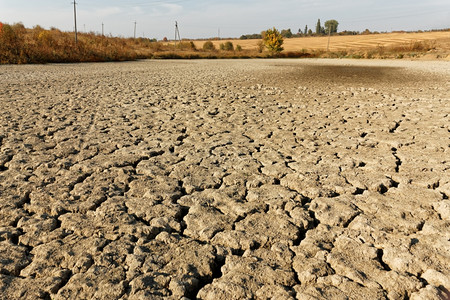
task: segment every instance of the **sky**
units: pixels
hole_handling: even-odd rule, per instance
[[[280,30],[290,28],[293,33],[304,30],[305,25],[314,30],[318,19],[323,23],[327,20],[334,19],[339,22],[338,30],[363,31],[367,29],[381,32],[402,30],[411,31],[450,28],[450,0],[444,0],[333,0],[243,0],[239,1],[211,0],[121,0],[77,0],[76,10],[78,31],[102,33],[102,27],[106,35],[133,37],[136,27],[136,37],[156,38],[161,39],[165,37],[173,39],[175,35],[175,22],[177,22],[181,38],[194,39],[216,37],[239,37],[244,34],[258,33],[269,28],[275,27]],[[64,31],[74,31],[74,9],[73,0],[0,0],[0,22],[11,24],[20,22],[29,28],[39,25],[47,29],[55,27]]]

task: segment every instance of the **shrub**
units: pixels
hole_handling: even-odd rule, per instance
[[[242,48],[239,44],[235,46],[237,47],[235,48],[237,52],[238,50],[238,52],[242,51]]]
[[[262,53],[265,47],[264,41],[262,40],[258,42],[257,47],[258,53]]]
[[[180,50],[188,51],[189,50],[193,50],[192,44],[194,43],[191,42],[179,42],[181,43],[177,43],[176,47]],[[194,47],[195,49],[195,44]]]
[[[3,24],[0,34],[0,63],[17,63],[21,62],[20,55],[20,50],[22,47],[22,42],[21,37],[17,35],[12,26],[7,24]]]
[[[39,44],[47,46],[52,46],[54,42],[54,40],[50,31],[45,30],[38,34],[38,40]]]
[[[210,41],[206,41],[203,45],[203,50],[210,51],[211,51],[215,50],[215,48],[214,44]]]
[[[283,38],[279,31],[274,27],[273,29],[269,29],[264,32],[263,35],[263,40],[265,45],[272,54],[278,53],[282,51],[283,50],[282,46],[284,42]]]
[[[229,41],[225,42],[223,51],[224,50],[227,51],[234,51],[234,47],[232,42]]]

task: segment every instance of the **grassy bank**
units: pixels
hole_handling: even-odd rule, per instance
[[[22,24],[9,25],[0,23],[0,64],[62,63],[122,61],[141,59],[211,59],[234,58],[265,58],[274,57],[259,46],[259,40],[249,41],[232,40],[228,41],[214,41],[213,47],[203,47],[207,41],[183,42],[175,44],[168,42],[159,42],[141,38],[136,39],[105,36],[93,33],[79,33],[77,44],[73,32],[63,32],[55,28],[47,30],[37,26],[32,29],[25,28]],[[393,45],[376,44],[372,47],[344,47],[330,51],[305,45],[294,47],[288,45],[308,41],[304,38],[285,40],[287,50],[280,53],[275,57],[286,58],[414,58],[441,47],[435,40],[413,40]],[[319,41],[320,37],[307,43],[313,45],[314,41]],[[232,43],[232,47],[221,47],[228,43]]]

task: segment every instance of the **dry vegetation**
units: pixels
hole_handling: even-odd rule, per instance
[[[281,54],[282,57],[305,57],[373,58],[401,58],[418,57],[426,55],[430,58],[438,58],[449,59],[450,49],[450,31],[441,31],[414,33],[406,33],[402,32],[392,33],[342,36],[332,36],[330,39],[329,50],[327,53],[328,37],[304,37],[285,39],[283,46],[284,50]],[[254,51],[258,48],[258,44],[261,40],[253,39],[232,41],[240,44],[243,50]],[[204,41],[196,41],[195,45],[201,45]],[[216,45],[225,41],[212,41]]]
[[[39,26],[29,30],[19,23],[13,25],[3,24],[0,28],[0,64],[50,63],[57,62],[82,62],[121,61],[151,58],[162,59],[173,59],[257,58],[273,57],[261,47],[261,40],[224,40],[183,42],[179,43],[167,42],[163,43],[141,38],[137,39],[128,38],[108,37],[93,33],[78,33],[78,43],[75,43],[74,32],[63,32],[57,29],[46,30]],[[427,56],[434,59],[439,58],[448,59],[450,51],[450,31],[411,33],[397,33],[351,36],[332,36],[329,51],[327,51],[328,37],[308,37],[285,39],[284,49],[277,57],[291,58],[310,57],[354,58],[413,58]],[[212,43],[212,47],[203,47],[207,42]]]

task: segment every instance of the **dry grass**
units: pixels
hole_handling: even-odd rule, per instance
[[[409,33],[393,33],[364,35],[346,36],[334,36],[330,37],[329,53],[326,52],[328,43],[328,37],[306,37],[285,39],[284,46],[284,57],[287,53],[308,53],[310,57],[333,57],[378,58],[384,58],[401,56],[402,52],[404,57],[418,56],[431,50],[435,50],[437,58],[446,58],[450,53],[450,31],[437,31],[435,32]],[[259,40],[231,40],[235,45],[239,44],[245,50],[251,50],[256,51]],[[216,47],[226,41],[223,40],[219,41],[213,41]],[[204,41],[195,41],[196,46],[202,45]]]
[[[29,63],[122,61],[148,58],[165,59],[205,59],[228,58],[262,58],[271,57],[267,51],[262,52],[260,46],[261,40],[228,40],[212,41],[216,49],[211,50],[203,50],[204,41],[184,42],[175,44],[171,43],[154,42],[147,39],[130,39],[111,37],[107,37],[92,33],[82,33],[78,35],[78,43],[75,42],[73,33],[60,31],[56,29],[46,30],[38,26],[30,30],[19,24],[10,25],[4,24],[0,31],[0,64],[10,63],[14,64]],[[330,51],[326,51],[329,37],[310,37],[285,39],[284,50],[277,57],[293,58],[314,57],[359,58],[406,58],[423,56],[432,52],[436,58],[444,58],[448,59],[450,51],[450,30],[439,32],[413,33],[397,33],[351,36],[332,36],[330,40]],[[239,50],[226,51],[221,45],[228,42],[233,43],[234,48]]]

